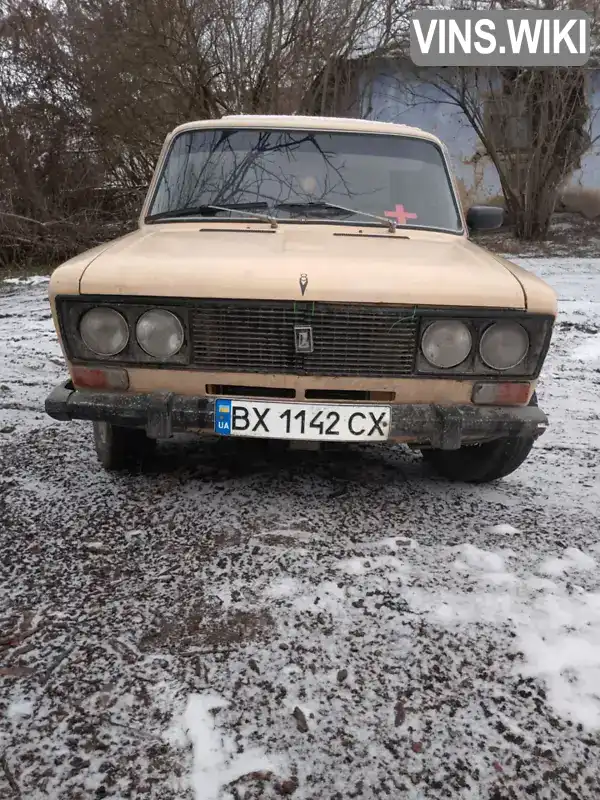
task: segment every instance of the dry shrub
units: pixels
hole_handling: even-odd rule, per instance
[[[300,113],[345,116],[357,99],[358,82],[372,60],[401,38],[413,0],[130,0],[0,0],[0,268],[17,264],[52,264],[131,228],[166,133],[182,122],[239,113]]]

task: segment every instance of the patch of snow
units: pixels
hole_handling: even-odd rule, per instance
[[[484,573],[482,576],[482,581],[498,586],[503,585],[513,585],[517,583],[518,579],[513,573],[499,571],[497,572]]]
[[[266,592],[267,596],[274,598],[292,597],[302,591],[302,586],[300,582],[291,578],[284,578],[273,582]]]
[[[339,570],[340,569],[351,574],[357,575],[365,573],[367,571],[364,563],[365,559],[356,557],[341,562],[338,564]]]
[[[595,364],[600,362],[600,334],[596,334],[577,346],[572,352],[573,358],[583,361],[589,361]]]
[[[521,668],[523,674],[543,679],[548,686],[549,698],[556,712],[592,730],[600,730],[600,697],[598,693],[600,682],[600,594],[584,592],[575,597],[566,597],[562,594],[547,595],[533,604],[529,619],[523,619],[518,626],[519,646],[525,657],[525,662]]]
[[[187,738],[192,744],[192,765],[189,777],[189,786],[193,791],[195,800],[221,800],[224,787],[243,776],[255,772],[277,772],[281,765],[278,760],[269,757],[258,747],[248,747],[240,752],[233,738],[218,730],[213,712],[227,707],[228,703],[217,694],[208,692],[204,694],[190,694],[180,722],[166,731],[165,738],[170,744],[181,747]]]
[[[551,231],[567,231],[573,229],[575,226],[574,222],[570,221],[552,221],[551,226]]]
[[[465,564],[472,568],[495,572],[503,572],[505,567],[504,559],[496,553],[485,551],[469,543],[465,543],[457,548],[463,557]]]
[[[227,609],[231,606],[232,602],[232,598],[231,589],[229,586],[225,586],[216,592],[216,596],[221,601],[223,610]]]
[[[548,575],[558,576],[565,573],[570,565],[570,561],[557,557],[553,557],[545,560],[540,567],[540,571]]]
[[[600,592],[590,592],[579,586],[572,586],[569,593],[562,585],[527,574],[520,576],[509,574],[492,588],[488,576],[480,576],[478,589],[471,593],[447,591],[405,590],[405,596],[414,610],[427,613],[435,624],[454,627],[477,624],[500,626],[511,624],[517,636],[513,647],[522,653],[524,660],[515,662],[515,669],[521,674],[541,679],[547,687],[548,699],[557,713],[592,730],[600,729]],[[547,573],[559,578],[568,570],[593,571],[596,561],[577,547],[566,548],[564,558],[545,559],[543,563]],[[474,550],[463,546],[462,550],[473,555]],[[478,564],[482,560],[478,554],[472,560]]]
[[[489,529],[490,533],[494,533],[500,535],[504,535],[509,536],[516,535],[522,532],[508,523],[502,523],[490,527]]]
[[[388,537],[374,543],[373,546],[379,548],[385,548],[393,551],[397,551],[400,545],[401,547],[412,546],[413,540],[409,538],[401,536],[395,536],[391,537]]]
[[[569,571],[576,571],[578,570],[587,571],[595,569],[596,565],[595,559],[587,554],[576,548],[571,547],[564,550],[564,557],[553,557],[545,560],[540,566],[540,572],[549,575],[561,575]]]
[[[49,283],[50,279],[50,275],[39,275],[37,276],[32,276],[17,278],[5,278],[2,282],[10,285],[29,286],[36,286]]]
[[[307,612],[311,614],[319,614],[326,611],[334,615],[339,615],[344,613],[344,601],[346,598],[346,591],[330,580],[319,585],[316,592],[303,594],[294,600],[294,607],[300,611]]]
[[[546,578],[542,578],[536,575],[531,575],[524,578],[523,582],[527,589],[533,591],[554,590],[557,585],[554,581]]]
[[[34,704],[31,700],[21,699],[11,701],[6,711],[7,718],[10,719],[29,717],[33,712],[34,708]]]

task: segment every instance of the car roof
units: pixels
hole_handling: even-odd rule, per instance
[[[171,137],[183,132],[203,128],[238,128],[242,127],[253,128],[272,128],[279,129],[284,128],[338,132],[355,132],[400,135],[431,140],[439,145],[443,143],[435,135],[418,128],[396,123],[354,118],[289,115],[241,115],[230,115],[208,120],[193,121],[180,125],[172,131]]]

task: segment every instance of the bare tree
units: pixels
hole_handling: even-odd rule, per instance
[[[545,238],[555,206],[559,188],[570,174],[580,166],[581,158],[590,146],[590,110],[587,93],[586,72],[583,68],[558,68],[536,69],[523,68],[471,70],[465,68],[419,71],[419,82],[406,88],[412,102],[432,102],[430,92],[425,92],[423,86],[434,87],[437,93],[436,102],[447,103],[460,109],[483,145],[479,157],[489,157],[497,170],[508,213],[513,223],[517,238],[532,240]]]
[[[534,240],[546,237],[561,185],[581,163],[581,158],[591,144],[591,111],[588,98],[587,70],[583,68],[501,68],[420,70],[413,65],[409,69],[417,83],[410,81],[406,91],[413,103],[432,102],[431,93],[421,90],[424,84],[437,90],[436,103],[447,103],[461,110],[482,144],[482,151],[474,157],[489,157],[497,170],[507,209],[517,238]],[[597,42],[600,7],[598,0],[453,0],[441,4],[444,8],[484,11],[490,9],[568,10],[576,8],[588,12],[592,19],[591,40]]]

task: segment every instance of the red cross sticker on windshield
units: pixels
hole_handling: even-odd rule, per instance
[[[406,224],[407,220],[412,219],[417,219],[417,214],[404,211],[404,206],[400,204],[395,206],[395,211],[385,211],[385,215],[386,217],[395,219],[397,223],[402,225]]]

